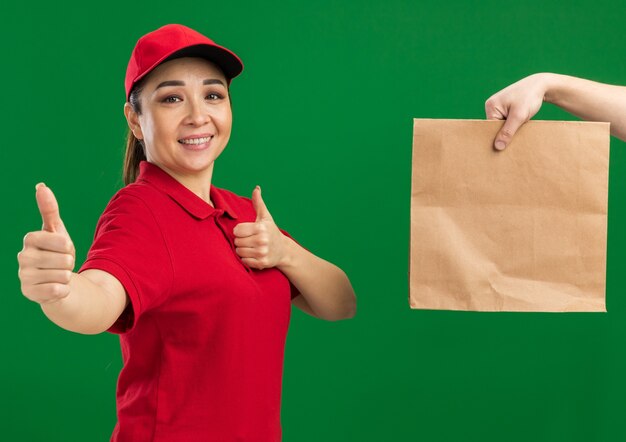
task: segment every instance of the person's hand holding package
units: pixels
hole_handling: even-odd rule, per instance
[[[494,142],[494,149],[503,150],[512,140],[520,126],[532,118],[540,109],[543,101],[551,103],[585,120],[594,121],[606,121],[611,123],[611,134],[626,141],[626,87],[604,84],[570,76],[548,73],[537,73],[529,76],[512,84],[493,95],[485,102],[485,111],[487,119],[505,119],[506,121],[496,136]]]
[[[485,104],[486,116],[492,121],[423,119],[414,119],[411,217],[410,306],[415,309],[538,312],[606,312],[606,265],[609,141],[609,125],[616,136],[626,139],[626,88],[555,74],[535,74],[514,83],[492,96]],[[544,100],[591,122],[571,121],[535,121],[525,124],[538,113]],[[505,154],[491,152],[504,149],[513,142]]]

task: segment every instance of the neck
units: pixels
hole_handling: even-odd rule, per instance
[[[157,165],[175,179],[203,200],[212,206],[213,206],[210,196],[210,192],[213,168],[213,164],[208,168],[200,172],[194,173],[181,173],[159,164],[155,163]]]

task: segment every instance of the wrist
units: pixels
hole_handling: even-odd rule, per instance
[[[285,235],[281,233],[282,247],[283,253],[281,258],[276,266],[279,270],[283,271],[288,268],[293,266],[296,243],[292,239]]]
[[[558,102],[561,95],[562,89],[563,84],[565,80],[565,76],[559,74],[549,73],[542,73],[540,74],[535,74],[539,76],[538,77],[539,87],[543,94],[543,101],[548,103],[555,104]]]

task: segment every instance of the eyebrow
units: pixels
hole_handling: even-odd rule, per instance
[[[168,80],[160,83],[155,89],[155,90],[161,88],[161,87],[174,86],[185,86],[185,82],[178,80]],[[204,80],[203,81],[203,85],[218,84],[225,86],[224,82],[218,79],[206,79]]]

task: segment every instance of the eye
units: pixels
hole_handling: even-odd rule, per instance
[[[213,101],[222,99],[223,97],[221,94],[217,93],[209,93],[206,97],[208,100]]]
[[[163,103],[173,103],[181,101],[180,97],[174,95],[170,95],[165,97],[161,100]]]

